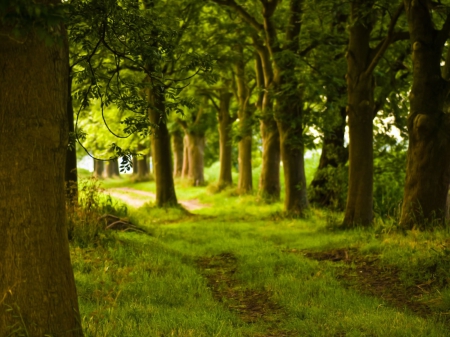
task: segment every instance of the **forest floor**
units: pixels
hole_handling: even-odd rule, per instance
[[[126,216],[129,221],[143,229],[145,233],[114,232],[106,235],[92,247],[72,247],[72,257],[86,336],[224,336],[280,337],[289,336],[450,336],[450,291],[447,286],[450,281],[450,254],[446,246],[450,243],[448,231],[398,233],[387,220],[371,229],[340,230],[335,227],[341,215],[313,209],[306,219],[291,219],[283,216],[281,204],[261,205],[254,196],[236,197],[232,190],[212,195],[204,189],[180,187],[176,190],[180,200],[186,200],[194,205],[188,213],[182,209],[158,209],[151,206],[153,183],[106,182],[107,192],[131,206]]]

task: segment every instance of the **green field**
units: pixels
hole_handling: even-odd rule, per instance
[[[91,238],[72,244],[71,253],[86,336],[262,336],[449,336],[450,293],[447,284],[450,279],[450,255],[447,249],[448,234],[445,230],[426,233],[412,231],[405,234],[396,231],[392,223],[377,222],[374,228],[343,231],[337,227],[342,214],[312,209],[305,219],[284,218],[281,203],[263,204],[253,195],[241,197],[235,196],[232,189],[216,194],[210,194],[207,187],[191,188],[179,183],[176,191],[180,200],[196,199],[204,208],[191,212],[180,209],[159,209],[152,207],[151,199],[141,208],[126,207],[115,199],[99,201],[109,204],[110,211],[119,210],[119,215],[140,228],[145,232],[115,231],[100,231]],[[127,186],[137,190],[154,191],[153,182],[133,184],[127,179],[105,181],[106,188]],[[136,193],[132,198],[147,198]]]

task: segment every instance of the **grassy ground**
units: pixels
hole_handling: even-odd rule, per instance
[[[191,214],[179,209],[157,209],[149,206],[128,210],[129,221],[145,229],[145,233],[116,232],[99,234],[92,244],[72,244],[72,257],[86,336],[221,336],[225,337],[242,336],[449,336],[450,293],[447,284],[450,279],[449,233],[445,230],[428,233],[415,232],[399,233],[390,225],[379,221],[374,228],[340,232],[335,226],[341,215],[313,209],[306,219],[288,219],[281,216],[282,204],[260,205],[254,196],[236,197],[230,190],[213,195],[207,193],[206,188],[181,188],[180,184],[176,191],[180,199],[197,199],[210,206]],[[154,191],[153,183],[137,183],[132,188]],[[130,185],[126,180],[107,181],[107,187]]]

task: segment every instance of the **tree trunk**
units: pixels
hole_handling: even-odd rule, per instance
[[[182,178],[184,179],[188,179],[189,175],[189,151],[188,147],[189,141],[187,133],[186,133],[183,139],[183,157],[182,174]]]
[[[262,142],[262,166],[259,184],[259,193],[261,197],[267,201],[278,201],[280,197],[280,137],[277,125],[273,115],[273,104],[271,97],[270,89],[272,84],[273,76],[273,72],[269,54],[267,50],[259,48],[258,53],[261,58],[264,74],[264,86],[265,90],[262,102],[262,106],[260,122],[260,127]]]
[[[173,173],[174,178],[178,178],[182,176],[183,162],[183,154],[184,150],[183,143],[183,132],[179,129],[176,130],[176,131],[172,133],[172,150],[174,155],[173,164],[174,168]]]
[[[220,93],[220,104],[218,116],[219,124],[220,156],[220,168],[218,185],[220,189],[232,185],[232,142],[231,131],[232,125],[235,119],[231,117],[229,109],[232,94],[225,89],[222,89]]]
[[[193,186],[202,186],[205,184],[204,177],[204,156],[205,138],[204,134],[188,133],[188,146],[189,168],[188,179],[190,180]]]
[[[133,155],[132,159],[133,169],[133,175],[137,175],[138,173],[138,157],[137,155]]]
[[[357,225],[369,226],[372,222],[373,218],[373,136],[374,84],[372,73],[365,72],[371,63],[371,49],[369,45],[372,28],[372,23],[368,17],[360,17],[361,11],[365,10],[362,0],[352,3],[352,22],[350,32],[347,59],[348,68],[346,77],[347,81],[348,99],[347,109],[349,128],[349,183],[345,216],[343,225],[348,228]],[[370,8],[372,2],[365,4]]]
[[[0,240],[0,336],[29,336],[33,337],[50,336],[83,337],[73,273],[70,261],[68,237],[66,223],[64,178],[68,139],[67,109],[68,105],[68,49],[67,42],[48,45],[31,33],[19,43],[10,37],[9,27],[0,26],[0,67],[1,71],[0,92],[0,154],[4,159],[0,168],[0,226],[2,234]],[[64,27],[57,27],[54,31],[65,35]]]
[[[406,178],[401,219],[401,227],[410,229],[416,225],[422,228],[432,226],[432,220],[444,221],[445,216],[446,202],[450,177],[450,116],[444,112],[444,103],[449,91],[450,58],[447,56],[444,72],[444,78],[442,78],[440,65],[443,46],[448,37],[448,32],[443,27],[442,31],[435,31],[429,10],[424,4],[405,0],[411,43],[413,47],[412,57],[413,63],[413,83],[410,95],[410,113],[408,119],[409,145],[407,156]]]
[[[104,161],[100,160],[98,160],[94,159],[94,170],[93,174],[96,178],[100,178],[103,177],[103,176],[105,169]]]
[[[285,197],[284,208],[285,212],[291,215],[302,215],[308,206],[304,161],[303,129],[302,124],[303,115],[301,99],[297,98],[302,95],[293,91],[291,92],[284,92],[278,96],[276,106],[276,116],[280,137],[281,154],[283,165],[285,184]]]
[[[140,181],[149,177],[149,164],[148,155],[141,153],[146,150],[144,145],[138,144],[137,152],[142,154],[141,156],[137,157],[137,167],[138,165],[137,172],[138,172],[137,176]]]
[[[280,135],[281,156],[283,165],[285,184],[285,196],[284,209],[287,214],[297,216],[303,214],[308,205],[304,161],[303,120],[303,95],[302,91],[303,84],[298,82],[292,69],[295,69],[295,63],[288,58],[277,56],[276,45],[274,42],[270,49],[272,58],[274,63],[274,85],[276,101],[275,110],[275,117]],[[290,22],[286,36],[286,48],[293,53],[298,53],[299,37],[302,18],[302,5],[303,1],[291,0],[290,5]],[[266,34],[271,35],[270,28],[266,23],[267,30]]]
[[[152,146],[152,151],[153,167],[156,185],[156,203],[157,207],[168,207],[178,205],[172,173],[171,148],[169,131],[163,114],[165,114],[165,106],[163,93],[159,92],[151,92],[157,90],[157,87],[148,90],[148,96],[149,102],[156,108],[152,109],[149,109],[149,116],[150,122],[159,126],[154,131],[151,142]]]
[[[339,112],[339,120],[337,124],[329,130],[324,131],[324,136],[321,155],[318,167],[310,186],[310,202],[325,207],[329,207],[341,210],[344,208],[345,204],[342,198],[343,190],[347,186],[342,186],[343,182],[339,180],[339,168],[343,168],[348,159],[348,154],[347,150],[344,146],[344,140],[346,120],[346,108],[342,107]],[[328,101],[333,101],[329,97]]]
[[[239,126],[238,162],[239,168],[238,193],[242,195],[243,194],[251,193],[253,188],[252,175],[252,138],[253,112],[248,105],[250,97],[250,91],[248,87],[245,72],[245,64],[242,57],[236,64],[237,91]],[[258,87],[262,89],[263,87],[263,80],[262,67],[259,56],[257,56],[257,75]]]
[[[77,202],[78,198],[78,184],[77,165],[76,148],[75,143],[73,148],[68,148],[65,166],[65,177],[66,195],[68,200],[72,202]],[[72,78],[69,71],[68,92],[68,96],[67,117],[69,129],[68,130],[73,133],[75,131],[74,122],[74,114],[72,102]]]

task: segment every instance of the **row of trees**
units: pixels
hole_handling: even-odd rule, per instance
[[[0,223],[5,235],[0,236],[0,335],[25,333],[31,336],[82,336],[74,279],[70,263],[65,216],[65,180],[74,180],[75,152],[72,148],[66,156],[69,134],[81,144],[93,133],[82,133],[83,113],[98,103],[102,121],[116,137],[129,140],[135,133],[145,138],[151,134],[151,151],[157,188],[157,206],[177,205],[173,179],[170,134],[175,141],[175,173],[179,172],[180,138],[186,143],[185,167],[194,184],[204,183],[195,169],[202,158],[207,112],[216,109],[219,123],[221,173],[220,185],[231,185],[231,125],[237,122],[239,176],[238,191],[243,194],[252,191],[251,164],[255,122],[259,124],[262,152],[259,194],[268,201],[280,198],[280,160],[283,164],[285,180],[285,212],[295,215],[302,214],[308,206],[304,168],[304,149],[312,144],[311,127],[321,132],[323,147],[319,170],[313,183],[315,200],[326,204],[333,192],[327,183],[333,175],[320,173],[344,167],[347,158],[343,139],[346,118],[350,134],[348,192],[344,223],[346,227],[371,224],[373,217],[373,128],[376,115],[393,116],[397,125],[402,129],[404,100],[409,91],[410,109],[406,122],[409,144],[401,222],[404,228],[427,224],[436,219],[443,219],[449,183],[449,123],[446,111],[450,75],[447,42],[450,30],[449,3],[425,0],[379,1],[262,0],[256,1],[220,0],[200,1],[142,0],[80,0],[61,3],[56,0],[28,1],[10,0],[0,5],[0,153],[5,160],[0,169]],[[128,145],[117,142],[110,147],[125,168],[132,159]],[[112,126],[108,111],[114,106],[125,127],[118,131]]]

